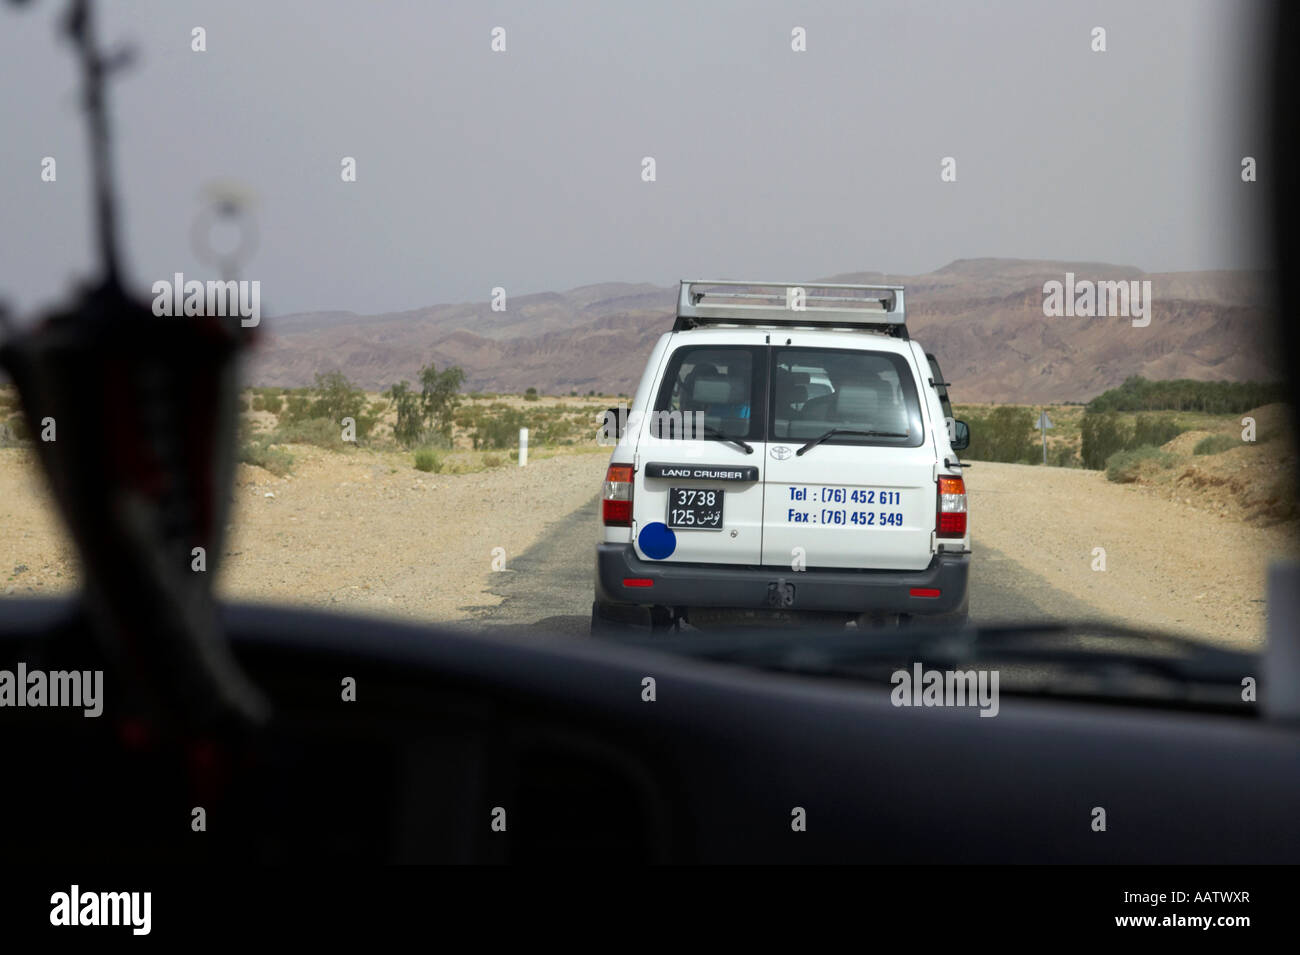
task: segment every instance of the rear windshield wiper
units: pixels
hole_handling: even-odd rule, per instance
[[[835,435],[847,435],[867,437],[884,437],[905,438],[910,436],[906,433],[889,432],[870,430],[858,430],[839,428],[833,428],[805,444],[795,452],[798,457]]]
[[[743,449],[746,454],[753,454],[753,447],[742,439],[728,435],[709,426],[705,425],[701,430],[703,437],[712,440],[719,440],[731,443]]]

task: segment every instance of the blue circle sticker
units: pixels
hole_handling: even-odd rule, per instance
[[[644,526],[638,536],[638,544],[642,552],[651,559],[662,560],[668,557],[676,550],[676,537],[674,531],[661,522],[653,522]]]

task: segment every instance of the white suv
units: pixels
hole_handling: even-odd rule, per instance
[[[970,440],[965,424],[945,416],[947,393],[936,363],[906,332],[903,287],[683,280],[674,328],[657,341],[630,407],[607,412],[606,436],[616,439],[601,499],[604,540],[597,545],[593,633],[633,624],[666,629],[680,620],[706,626],[722,617],[900,620],[927,614],[965,621],[971,545],[960,452]]]

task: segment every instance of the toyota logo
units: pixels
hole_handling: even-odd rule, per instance
[[[785,446],[777,445],[770,448],[770,455],[777,460],[785,460],[790,457],[792,453],[792,449]]]

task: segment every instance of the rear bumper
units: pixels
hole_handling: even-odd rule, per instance
[[[596,554],[595,591],[597,603],[608,605],[807,610],[856,613],[871,612],[924,615],[949,613],[961,606],[967,590],[971,554],[937,554],[926,569],[914,571],[865,570],[816,570],[796,571],[774,567],[721,567],[713,565],[656,562],[638,558],[631,543],[598,543]],[[911,596],[913,588],[940,592],[938,597]],[[625,580],[651,581],[649,586],[627,586]]]

